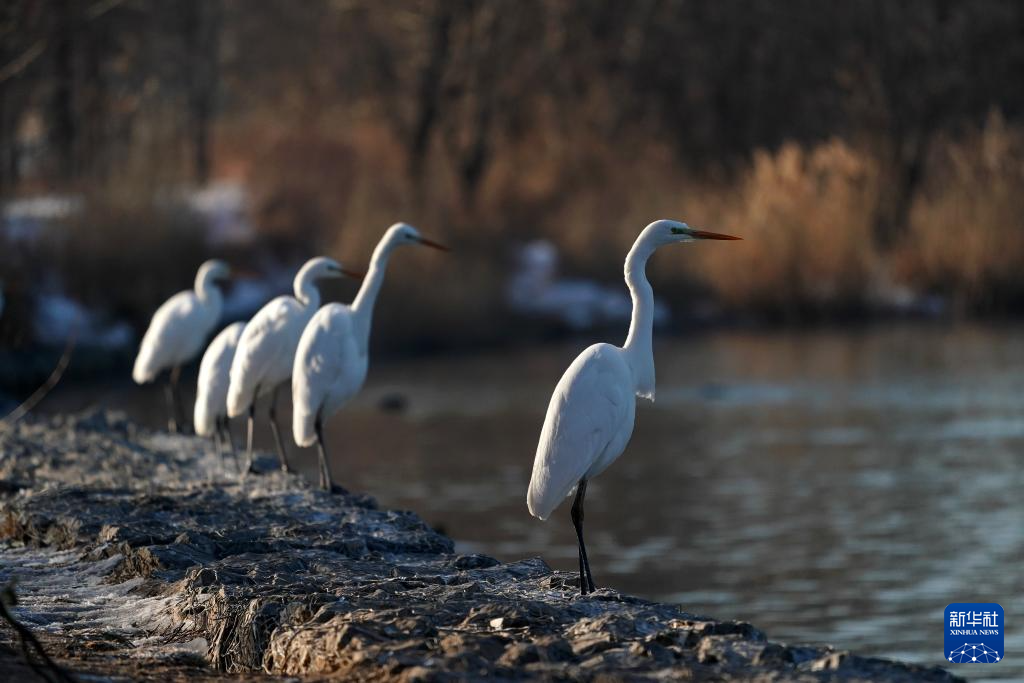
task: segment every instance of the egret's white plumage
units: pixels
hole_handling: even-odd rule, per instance
[[[304,330],[295,358],[295,369],[292,376],[293,408],[293,436],[299,446],[312,446],[316,440],[315,421],[332,415],[360,390],[366,378],[368,367],[367,342],[361,343],[353,320],[354,312],[348,305],[332,303],[320,309]]]
[[[382,284],[388,261],[393,250],[402,245],[421,244],[443,249],[440,245],[425,239],[410,225],[398,223],[388,229],[374,250],[369,269],[358,294],[350,305],[332,304],[320,309],[304,329],[295,356],[292,375],[293,417],[293,437],[300,446],[308,446],[319,440],[318,428],[322,421],[342,407],[362,387],[368,369],[368,348],[373,309]],[[321,440],[321,486],[331,486]]]
[[[220,260],[211,260],[202,264],[197,273],[194,290],[187,290],[174,295],[158,308],[151,321],[142,341],[134,366],[132,376],[135,383],[142,384],[153,381],[162,371],[178,367],[192,360],[204,346],[207,338],[219,321],[224,298],[215,281],[227,278],[229,274],[228,266]]]
[[[281,466],[286,472],[291,470],[276,418],[277,388],[290,378],[296,348],[304,328],[319,307],[321,299],[317,281],[322,278],[343,276],[344,272],[338,261],[324,257],[316,257],[306,262],[296,275],[293,284],[294,296],[281,296],[274,299],[257,312],[246,326],[231,364],[227,406],[229,417],[236,417],[248,412],[247,459],[251,470],[252,464],[255,401],[262,395],[271,394],[269,418]]]
[[[213,340],[205,351],[200,364],[194,413],[194,425],[197,436],[211,437],[215,435],[219,420],[227,416],[227,407],[226,403],[229,383],[229,372],[238,342],[246,324],[242,322],[236,322],[225,327]]]
[[[279,296],[268,303],[256,313],[246,326],[238,345],[230,371],[230,385],[227,401],[229,418],[243,415],[260,395],[268,394],[291,377],[294,355],[304,328],[319,308],[321,297],[316,281],[322,278],[342,276],[342,267],[335,260],[323,257],[317,257],[306,262],[293,280],[294,296]]]
[[[609,344],[597,344],[588,348],[575,359],[556,386],[548,408],[541,434],[528,494],[528,506],[530,513],[544,521],[564,499],[572,494],[580,481],[597,476],[621,454],[633,431],[636,401],[633,390],[634,376],[622,349]]]
[[[666,244],[704,239],[739,239],[693,229],[677,221],[659,220],[648,225],[641,233],[627,256],[624,270],[633,303],[631,323],[626,341],[621,348],[610,344],[597,344],[588,348],[575,359],[556,386],[548,407],[537,450],[527,496],[528,509],[536,518],[546,519],[565,498],[578,492],[572,513],[580,547],[581,592],[594,589],[582,535],[583,501],[587,481],[602,472],[623,453],[633,431],[637,397],[655,400],[655,372],[652,343],[652,332],[655,310],[652,289],[645,275],[646,262],[657,248]]]

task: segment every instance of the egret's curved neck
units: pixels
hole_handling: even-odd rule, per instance
[[[219,313],[223,303],[222,292],[216,282],[215,278],[211,273],[205,272],[198,274],[195,283],[195,291],[200,301],[208,308],[210,308],[219,318]]]
[[[645,271],[646,263],[655,248],[648,245],[641,237],[634,245],[627,256],[624,269],[626,282],[629,288],[633,304],[630,328],[623,349],[634,374],[635,386],[635,393],[639,396],[653,400],[655,389],[655,373],[653,353],[653,329],[654,307],[653,290],[646,277]]]
[[[308,264],[302,267],[294,279],[293,286],[295,296],[306,308],[314,311],[320,307],[320,292],[316,282],[316,278],[313,267]]]
[[[358,292],[351,305],[354,326],[360,349],[364,354],[367,350],[374,306],[382,284],[389,258],[395,246],[393,242],[386,237],[378,245],[373,252],[368,271]]]

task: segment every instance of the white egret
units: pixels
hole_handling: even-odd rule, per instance
[[[247,471],[251,471],[252,462],[255,403],[261,395],[271,395],[269,419],[283,471],[291,471],[276,419],[277,389],[291,377],[294,355],[304,328],[320,306],[320,294],[316,280],[329,277],[360,276],[344,270],[336,260],[318,256],[306,262],[295,276],[293,284],[295,296],[279,296],[268,303],[256,313],[244,329],[231,364],[227,406],[228,416],[234,418],[248,412]]]
[[[213,438],[220,453],[224,447],[234,457],[235,453],[230,431],[227,413],[227,398],[229,383],[229,373],[238,342],[246,324],[242,322],[236,322],[226,327],[213,339],[203,356],[200,364],[194,413],[194,422],[196,435]]]
[[[132,377],[137,384],[152,382],[164,370],[170,371],[167,395],[171,412],[169,423],[171,431],[178,431],[180,424],[184,422],[184,414],[181,409],[177,385],[182,365],[193,359],[205,345],[207,338],[221,317],[223,296],[217,282],[230,276],[227,264],[219,260],[209,260],[202,264],[196,275],[194,290],[187,290],[174,295],[157,309],[144,336],[133,368]]]
[[[590,346],[575,359],[557,384],[548,407],[535,458],[527,498],[528,510],[533,515],[544,521],[563,500],[575,492],[571,515],[578,542],[581,595],[595,589],[583,537],[584,501],[588,481],[599,474],[621,455],[632,435],[637,397],[653,401],[655,393],[655,371],[652,343],[654,309],[653,290],[645,275],[646,262],[656,249],[664,245],[701,239],[734,240],[741,238],[693,229],[684,223],[659,219],[647,226],[638,237],[626,258],[624,272],[633,303],[632,317],[627,339],[622,347],[601,343]]]
[[[326,490],[345,491],[332,483],[322,432],[322,421],[341,408],[363,386],[368,366],[368,347],[373,310],[391,253],[399,246],[418,244],[443,250],[448,248],[422,237],[410,224],[398,223],[388,229],[373,252],[368,272],[358,293],[351,305],[329,304],[319,310],[303,331],[295,357],[292,375],[293,409],[293,435],[297,444],[308,447],[317,442],[320,470],[320,487]]]

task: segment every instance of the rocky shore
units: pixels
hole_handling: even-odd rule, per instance
[[[273,458],[262,460],[269,472],[238,482],[206,441],[146,431],[114,413],[97,412],[21,423],[0,435],[0,585],[14,580],[18,604],[10,610],[69,672],[117,680],[217,680],[236,673],[244,680],[283,675],[360,680],[448,681],[480,679],[794,681],[959,681],[942,669],[903,664],[830,649],[772,643],[752,624],[692,615],[679,606],[652,603],[605,589],[581,599],[574,574],[552,571],[539,557],[505,564],[487,556],[455,554],[452,542],[411,512],[383,510],[368,495],[331,496],[312,489],[299,478],[272,470]],[[0,624],[0,679],[31,679],[12,629]]]

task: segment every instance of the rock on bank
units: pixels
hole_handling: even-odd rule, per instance
[[[750,624],[695,616],[676,606],[647,602],[605,588],[581,599],[574,574],[553,571],[537,558],[504,564],[486,556],[456,554],[451,541],[410,512],[383,510],[368,496],[328,496],[310,488],[301,479],[274,471],[238,482],[205,441],[146,431],[114,413],[97,412],[25,422],[0,435],[0,583],[16,577],[20,604],[12,610],[73,670],[155,680],[172,675],[215,679],[225,673],[336,676],[352,680],[476,680],[485,676],[514,679],[784,681],[958,681],[942,669],[902,664],[824,648],[774,644]],[[12,646],[13,632],[0,626],[0,639]],[[0,667],[18,665],[10,650]]]

